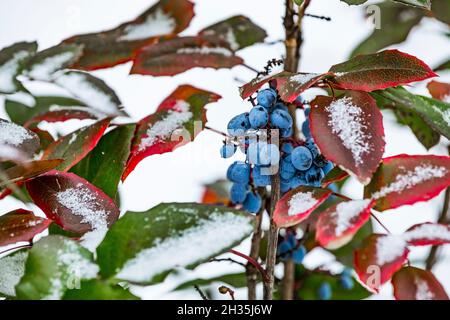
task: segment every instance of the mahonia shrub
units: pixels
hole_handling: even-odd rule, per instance
[[[207,126],[206,106],[221,100],[221,95],[187,84],[181,85],[160,103],[155,112],[136,122],[130,118],[118,95],[105,82],[89,72],[131,62],[131,73],[149,76],[173,76],[194,68],[230,68],[246,64],[238,54],[240,50],[264,41],[267,32],[245,16],[233,16],[206,27],[194,35],[180,35],[194,17],[194,4],[188,0],[160,0],[137,18],[106,31],[73,36],[50,48],[39,50],[36,42],[18,42],[0,50],[0,90],[8,119],[0,119],[0,202],[13,196],[24,205],[0,215],[0,297],[10,299],[139,299],[129,287],[158,284],[179,268],[191,269],[210,262],[227,261],[247,267],[242,272],[206,279],[196,279],[181,283],[174,290],[207,288],[218,282],[223,285],[213,287],[234,300],[234,288],[248,288],[250,299],[251,283],[272,283],[273,298],[282,299],[281,281],[274,281],[273,264],[294,264],[292,295],[294,299],[363,299],[379,291],[383,283],[392,282],[395,299],[449,299],[444,288],[430,270],[413,266],[408,259],[409,249],[416,246],[439,246],[450,242],[450,226],[441,221],[412,225],[403,234],[373,233],[372,222],[382,224],[376,213],[435,198],[450,185],[450,156],[400,154],[384,158],[385,140],[382,109],[393,109],[399,123],[408,125],[419,141],[428,149],[450,137],[450,84],[433,80],[426,85],[431,97],[414,94],[402,86],[436,77],[436,72],[450,68],[448,61],[433,70],[417,57],[387,47],[402,41],[424,17],[431,16],[449,25],[450,4],[447,0],[420,1],[415,0],[385,1],[378,5],[382,17],[381,26],[357,47],[348,60],[331,66],[326,73],[311,73],[288,70],[286,60],[270,57],[266,67],[239,88],[241,98],[248,101],[248,111],[230,118],[226,133]],[[221,134],[225,140],[216,153],[224,159],[244,155],[229,166],[225,179],[206,185],[201,203],[162,203],[144,212],[121,212],[118,187],[146,157],[170,152],[190,142],[205,128]],[[323,268],[311,269],[302,264],[304,259],[316,246],[325,249],[343,266],[339,274]],[[45,96],[34,94],[26,85],[41,81],[67,91],[65,96]],[[88,125],[62,136],[44,128],[74,120],[90,120]],[[362,198],[352,199],[342,193],[342,184],[353,176],[364,189]],[[288,5],[300,9],[298,15],[304,15],[310,1],[288,1]],[[235,247],[251,237],[250,253],[235,251]],[[321,88],[323,92],[307,102],[305,93],[312,88]],[[230,253],[243,259],[246,265],[231,258],[216,258],[224,253]],[[268,213],[271,233],[262,228],[262,220]],[[351,6],[366,2],[342,0]],[[405,21],[396,22],[401,15]]]

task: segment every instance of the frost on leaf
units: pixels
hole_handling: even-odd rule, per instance
[[[362,183],[367,184],[378,166],[383,154],[385,145],[384,132],[381,113],[376,105],[375,100],[366,93],[362,92],[348,91],[344,96],[336,99],[319,95],[312,103],[310,118],[311,124],[311,131],[315,141],[324,156],[349,173],[356,176]]]
[[[299,187],[288,192],[277,202],[274,213],[274,221],[279,228],[291,226],[299,223],[308,217],[319,205],[325,201],[332,192],[328,189],[324,189],[308,187]]]
[[[449,298],[443,287],[440,283],[430,271],[422,270],[421,269],[409,266],[410,267],[405,267],[395,273],[392,279],[392,283],[394,288],[394,297],[398,300],[448,300]]]
[[[25,42],[21,42],[12,45],[8,47],[4,48],[0,51],[0,93],[13,93],[17,91],[21,88],[21,83],[15,78],[20,72],[23,66],[23,63],[35,52],[37,48],[37,44],[35,42],[29,43]]]
[[[372,291],[377,293],[380,287],[380,286],[389,280],[395,272],[401,268],[407,257],[409,251],[407,248],[407,243],[401,236],[393,235],[389,235],[373,234],[364,241],[363,246],[354,252],[354,261],[355,269],[362,283]]]
[[[12,122],[6,120],[0,119],[0,158],[12,159],[17,158],[22,158],[19,156],[23,155],[23,157],[32,156],[38,148],[40,143],[37,135],[31,131],[27,129]]]
[[[36,205],[40,207],[49,218],[53,220],[65,230],[77,233],[82,234],[87,238],[92,238],[92,234],[86,234],[86,232],[93,232],[97,234],[101,234],[118,219],[119,211],[114,202],[102,191],[91,184],[87,181],[71,173],[65,173],[53,171],[26,183],[27,190]],[[89,242],[86,246],[91,248]]]
[[[253,229],[251,216],[239,211],[224,207],[185,203],[170,203],[158,205],[146,212],[128,212],[110,229],[105,238],[97,250],[102,275],[106,277],[114,276],[121,279],[143,283],[154,283],[163,280],[168,273],[176,268],[191,268],[220,254],[225,252],[239,243],[250,234]]]
[[[203,129],[203,125],[206,121],[206,111],[204,107],[206,104],[217,101],[221,97],[219,95],[187,85],[182,85],[173,92],[163,101],[154,114],[148,116],[138,122],[136,131],[127,165],[122,178],[123,181],[142,159],[151,155],[169,152],[193,140],[199,132]]]
[[[450,228],[448,225],[433,223],[423,223],[415,225],[408,230],[403,234],[403,237],[409,244],[417,246],[422,245],[439,245],[443,244],[450,243]]]
[[[381,211],[398,207],[404,205],[428,200],[438,195],[444,189],[450,185],[450,157],[445,156],[423,155],[412,156],[408,155],[400,155],[392,157],[385,158],[375,174],[371,182],[365,189],[365,197],[376,199],[375,209]]]
[[[341,247],[348,243],[352,239],[354,235],[370,218],[370,210],[374,203],[374,202],[368,199],[363,200],[358,200],[342,201],[328,208],[323,212],[320,215],[316,225],[316,238],[320,245],[328,249],[336,249]]]
[[[168,40],[150,45],[139,51],[134,61],[130,74],[140,74],[158,76],[169,76],[181,73],[192,68],[198,67],[207,68],[230,68],[240,64],[244,61],[233,53],[227,42],[218,38],[198,36],[194,37],[181,37]]]
[[[29,253],[25,250],[21,250],[7,256],[0,258],[0,294],[12,297],[16,296],[15,287],[19,282],[25,272],[25,263]]]

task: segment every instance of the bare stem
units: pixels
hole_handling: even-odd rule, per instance
[[[268,277],[265,270],[264,269],[256,260],[238,251],[231,249],[230,248],[229,252],[239,256],[245,259],[255,267],[261,274],[264,282],[266,282],[268,281]]]
[[[198,292],[202,299],[203,300],[208,300],[208,299],[201,289],[200,289],[198,285],[194,285],[195,290]]]

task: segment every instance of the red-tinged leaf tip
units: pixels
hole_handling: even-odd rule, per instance
[[[91,108],[85,107],[54,107],[49,111],[44,113],[36,116],[26,122],[24,126],[29,127],[38,123],[44,121],[51,123],[58,122],[62,122],[74,119],[82,120],[89,119],[99,119],[104,117],[105,115]]]
[[[107,196],[104,192],[84,179],[72,173],[68,173],[52,171],[26,182],[26,187],[30,196],[36,205],[43,210],[47,217],[53,220],[65,230],[81,234],[91,231],[105,231],[118,219],[120,211],[117,207],[112,199]]]
[[[432,245],[440,245],[450,243],[450,226],[442,224],[434,223],[424,223],[420,224],[416,224],[409,229],[403,234],[403,238],[411,245],[415,246]]]
[[[155,113],[148,116],[138,122],[131,149],[131,153],[122,177],[123,182],[131,172],[132,172],[139,162],[148,156],[170,152],[177,148],[194,140],[197,135],[203,128],[203,126],[206,121],[206,111],[204,107],[206,104],[218,101],[221,97],[217,94],[187,85],[183,85],[179,87],[162,102]]]
[[[376,200],[375,210],[382,211],[395,208],[404,205],[411,205],[420,201],[426,201],[438,195],[439,193],[450,185],[450,157],[446,156],[426,155],[408,155],[403,154],[391,157],[384,158],[382,162],[369,185],[365,187],[365,198],[372,198]]]
[[[27,162],[21,164],[7,169],[4,171],[5,177],[5,181],[0,182],[0,187],[7,186],[12,183],[19,183],[27,180],[49,171],[55,168],[64,161],[61,159],[54,159],[50,160],[39,160]]]
[[[428,83],[427,87],[432,97],[436,99],[440,100],[444,102],[450,103],[450,83],[445,83],[434,81],[430,81],[432,82]]]
[[[62,137],[50,144],[44,152],[41,160],[58,159],[63,159],[64,161],[55,169],[62,171],[67,171],[87,155],[97,144],[110,124],[111,118],[106,118],[88,126],[84,127],[72,133]]]
[[[312,135],[323,155],[342,169],[357,177],[361,183],[367,184],[378,166],[384,152],[384,130],[382,120],[382,115],[376,104],[375,100],[365,92],[348,91],[344,96],[336,99],[324,96],[318,96],[311,104],[311,112],[309,116]]]
[[[332,194],[331,190],[311,187],[303,187],[303,186],[292,190],[285,194],[277,203],[275,209],[273,219],[278,228],[293,226],[303,221],[322,203]]]
[[[409,267],[405,267],[395,273],[392,279],[392,282],[394,290],[394,296],[396,300],[449,300],[448,296],[440,282],[435,277],[431,272],[410,266]]]
[[[407,243],[400,236],[390,235],[373,234],[365,239],[362,247],[358,249],[354,252],[354,263],[355,269],[362,284],[373,292],[378,292],[381,285],[388,281],[396,271],[400,269],[406,260],[409,252],[407,248]]]
[[[327,188],[330,184],[341,181],[348,177],[349,176],[348,172],[345,171],[336,166],[322,179],[322,188]]]
[[[51,220],[36,216],[30,211],[22,209],[19,209],[0,216],[0,247],[24,241],[31,241],[34,237],[36,235],[44,231],[51,224]]]
[[[374,200],[364,199],[366,200],[357,200],[343,201],[335,204],[327,209],[322,213],[320,215],[316,225],[316,239],[321,246],[331,250],[340,248],[349,242],[360,228],[370,219],[370,211],[375,202]]]
[[[329,72],[334,74],[333,85],[339,89],[356,90],[369,92],[397,86],[423,80],[437,76],[423,61],[415,57],[397,50],[386,50],[375,54],[359,55],[345,62],[332,66]]]

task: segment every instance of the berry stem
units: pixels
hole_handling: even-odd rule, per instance
[[[265,284],[268,280],[268,276],[266,272],[262,266],[254,259],[240,252],[233,249],[230,249],[229,252],[236,255],[241,257],[245,259],[255,267],[261,273],[263,280],[263,281]]]

